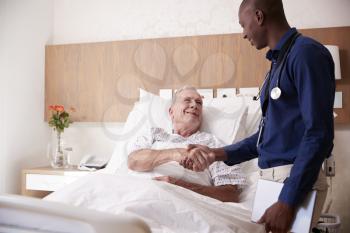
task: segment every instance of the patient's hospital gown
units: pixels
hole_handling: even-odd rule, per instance
[[[132,143],[130,145],[128,149],[129,154],[134,151],[142,149],[159,149],[186,148],[187,145],[192,144],[198,144],[207,146],[211,148],[217,148],[225,145],[217,139],[214,135],[204,132],[198,131],[188,137],[182,137],[181,135],[167,132],[161,128],[152,127],[147,133],[136,138],[136,140]],[[240,188],[244,185],[246,185],[246,180],[240,169],[239,165],[232,166],[228,166],[224,163],[220,161],[221,162],[215,162],[209,166],[209,169],[202,173],[203,178],[206,174],[209,177],[208,182],[203,182],[200,184],[209,184],[217,186],[222,185],[236,185]],[[191,172],[187,171],[181,178],[187,181],[191,182],[186,175],[188,176]],[[174,162],[172,166],[181,166]],[[200,183],[199,181],[194,183]]]

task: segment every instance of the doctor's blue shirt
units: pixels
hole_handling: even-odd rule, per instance
[[[266,56],[272,63],[271,78],[269,88],[269,94],[265,97],[270,98],[267,107],[263,129],[259,145],[257,146],[258,132],[251,136],[235,144],[223,147],[228,156],[227,165],[233,165],[257,157],[259,167],[263,169],[290,164],[294,164],[289,177],[286,181],[278,200],[296,207],[311,189],[317,178],[324,159],[330,155],[333,148],[334,129],[333,116],[333,108],[335,89],[334,64],[331,55],[325,47],[311,38],[299,36],[296,40],[288,55],[285,66],[281,71],[280,82],[279,86],[282,92],[280,98],[276,100],[271,99],[270,94],[272,88],[276,87],[278,76],[275,72],[278,55],[282,47],[292,35],[297,32],[295,28],[291,28],[280,40],[273,50],[269,50]],[[267,86],[265,81],[262,91],[260,100],[263,104]]]

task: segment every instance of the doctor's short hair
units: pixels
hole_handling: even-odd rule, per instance
[[[198,93],[199,94],[196,88],[192,86],[186,85],[176,90],[172,99],[171,106],[172,106],[176,103],[177,97],[182,91],[187,90],[192,90]]]

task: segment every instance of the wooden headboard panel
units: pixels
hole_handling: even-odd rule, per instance
[[[265,57],[266,50],[258,51],[242,38],[241,34],[219,35],[136,40],[93,43],[61,45],[50,45],[46,47],[45,88],[45,100],[46,106],[53,104],[62,104],[66,106],[74,106],[77,110],[73,117],[74,121],[96,122],[125,121],[127,115],[138,98],[138,88],[140,87],[157,94],[160,88],[170,88],[175,89],[186,84],[195,86],[199,88],[240,87],[260,86],[269,65]],[[331,44],[338,45],[341,50],[342,76],[343,80],[337,81],[338,89],[343,91],[343,109],[336,110],[339,115],[337,122],[350,122],[350,76],[350,42],[350,26],[340,28],[333,28],[302,30],[305,35],[310,35],[325,44]],[[45,120],[49,114],[45,108]]]

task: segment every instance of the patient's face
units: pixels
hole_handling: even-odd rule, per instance
[[[169,111],[173,124],[181,124],[185,127],[199,129],[202,119],[202,97],[196,91],[192,90],[184,90],[177,95],[176,101],[170,109]]]

